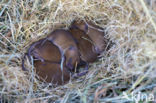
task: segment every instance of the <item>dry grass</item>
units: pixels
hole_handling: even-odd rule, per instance
[[[85,103],[96,102],[106,102],[110,101],[115,102],[127,102],[125,101],[133,102],[131,93],[139,93],[139,92],[156,95],[156,23],[156,5],[154,4],[155,0],[145,0],[149,2],[147,3],[143,0],[41,0],[1,0],[0,3],[0,94],[1,94],[0,98],[1,102],[42,102],[46,102],[77,103],[81,102]],[[46,36],[46,34],[56,28],[62,27],[66,29],[75,18],[83,19],[86,17],[93,21],[98,25],[105,28],[108,32],[107,36],[115,43],[109,51],[110,52],[104,52],[101,59],[95,63],[90,65],[89,72],[87,75],[80,78],[71,80],[68,84],[54,88],[49,84],[40,83],[35,77],[34,79],[35,73],[31,65],[27,63],[27,67],[30,67],[30,72],[26,75],[21,69],[21,58],[29,45],[34,41]],[[125,92],[127,93],[130,99],[123,98]]]

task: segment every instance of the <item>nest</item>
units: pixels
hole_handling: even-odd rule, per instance
[[[155,95],[156,78],[155,74],[156,62],[155,64],[156,54],[156,35],[155,37],[156,29],[155,19],[156,6],[154,0],[82,0],[47,0],[43,1],[39,0],[26,0],[22,1],[12,0],[8,1],[4,0],[0,2],[0,72],[0,95],[1,102],[64,102],[75,102],[73,103],[82,102],[115,102],[137,101],[136,99],[132,99],[132,93],[142,93]],[[88,74],[82,77],[72,80],[68,83],[62,86],[59,86],[55,88],[51,86],[51,84],[42,83],[35,78],[35,72],[32,65],[28,64],[27,65],[30,69],[29,73],[22,72],[21,65],[22,57],[31,43],[45,37],[48,33],[57,28],[68,28],[71,22],[76,19],[82,20],[86,19],[90,20],[102,28],[106,28],[107,34],[106,36],[113,42],[113,45],[108,52],[104,52],[101,56],[102,58],[96,62],[90,65]],[[123,98],[125,94],[131,99]],[[147,100],[144,97],[142,101]]]

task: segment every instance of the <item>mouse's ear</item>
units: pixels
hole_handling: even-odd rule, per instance
[[[79,29],[83,30],[86,34],[88,31],[88,23],[85,21],[80,21],[78,25],[79,27]]]
[[[86,34],[88,31],[88,26],[87,22],[86,22],[83,20],[77,21],[79,20],[74,20],[71,24],[71,25],[70,29],[74,29],[73,28],[81,30],[85,32]]]

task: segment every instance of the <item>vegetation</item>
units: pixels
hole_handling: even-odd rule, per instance
[[[1,0],[0,3],[0,94],[1,102],[50,102],[73,103],[110,102],[108,101],[117,102],[125,102],[150,101],[150,97],[156,95],[156,29],[156,4],[154,0]],[[109,51],[105,51],[97,62],[90,65],[88,74],[82,77],[76,79],[72,79],[68,84],[54,88],[49,84],[42,83],[35,78],[35,73],[32,66],[28,61],[25,66],[30,69],[29,73],[25,73],[21,68],[21,63],[23,55],[31,43],[46,36],[51,31],[57,28],[68,28],[71,23],[74,19],[85,19],[86,17],[101,27],[106,28],[107,35],[114,44]],[[147,95],[148,99],[144,95],[141,99],[137,98],[139,93]]]

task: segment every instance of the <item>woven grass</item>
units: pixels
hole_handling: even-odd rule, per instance
[[[125,101],[133,102],[140,101],[132,98],[132,93],[142,93],[156,95],[156,30],[156,6],[154,0],[83,0],[1,0],[0,3],[0,95],[1,102],[49,102],[72,103],[111,102],[127,102]],[[75,79],[73,79],[65,85],[54,88],[49,84],[42,83],[35,78],[35,73],[33,67],[30,63],[26,62],[26,67],[30,69],[29,73],[25,73],[21,68],[21,58],[31,43],[46,36],[51,31],[57,28],[68,28],[71,23],[74,19],[78,19],[82,20],[87,18],[101,27],[106,28],[107,35],[114,44],[109,51],[103,53],[101,59],[90,65],[88,74],[82,77]],[[128,95],[129,99],[123,98],[126,94]],[[147,101],[145,97],[143,101]]]

